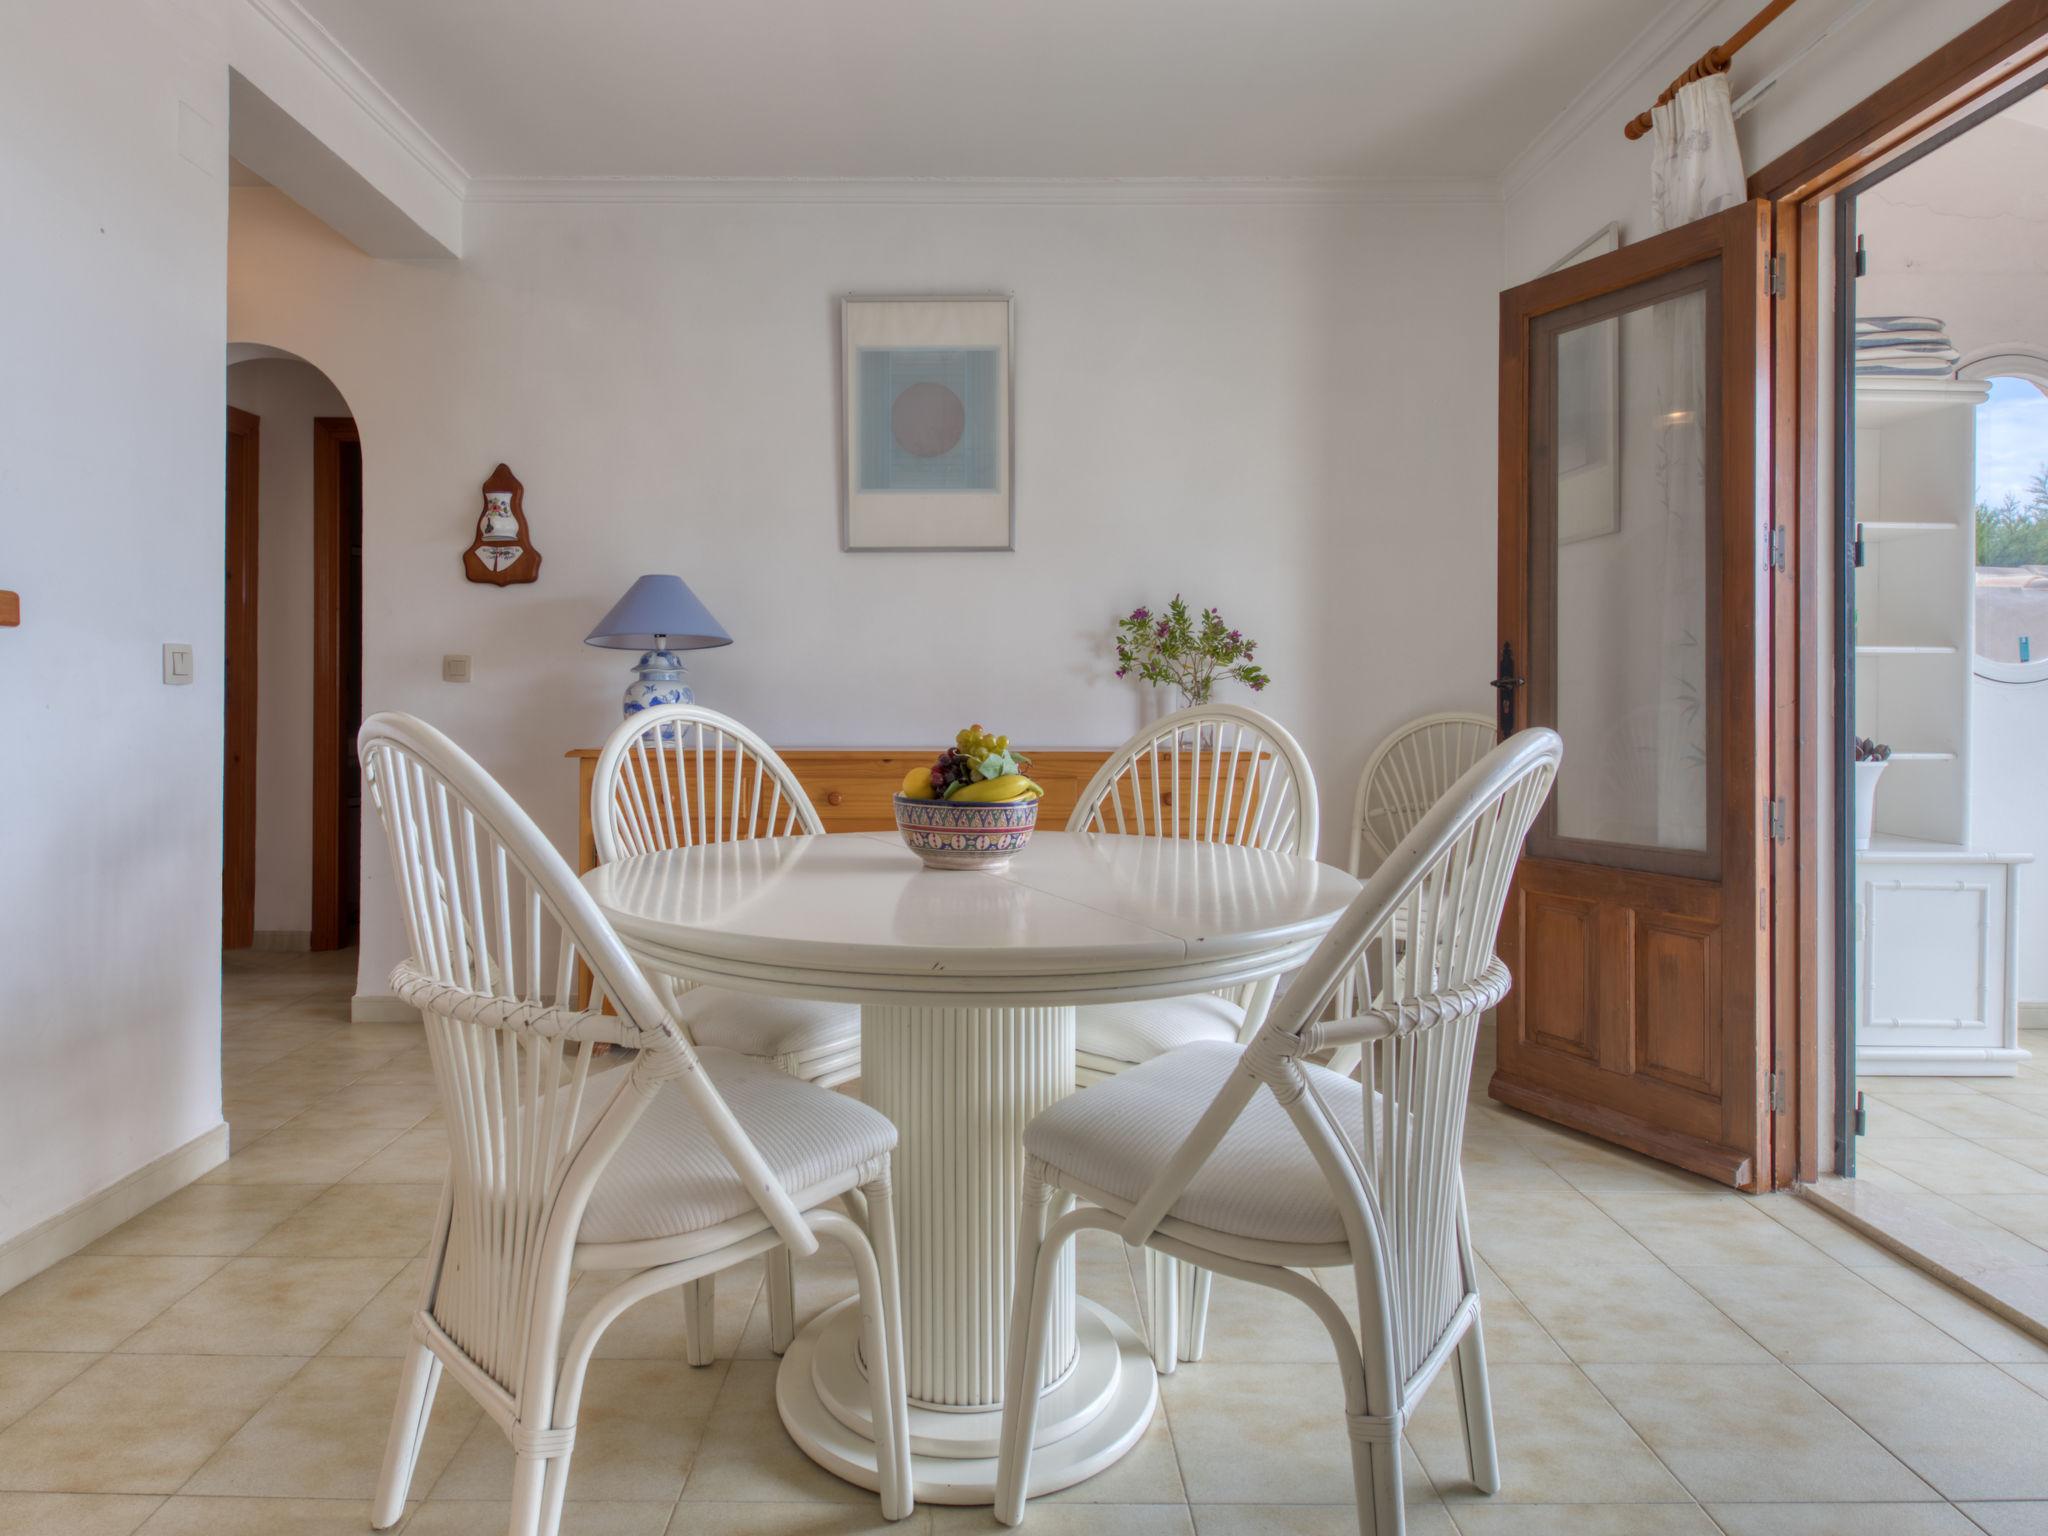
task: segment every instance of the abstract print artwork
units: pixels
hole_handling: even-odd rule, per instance
[[[1010,484],[1010,303],[1006,296],[983,298],[847,298],[842,307],[846,413],[846,474],[843,543],[848,550],[1008,549],[1013,547]]]
[[[858,368],[862,433],[859,449],[859,486],[862,491],[994,491],[997,487],[1000,390],[996,379],[1001,356],[997,348],[862,348]]]

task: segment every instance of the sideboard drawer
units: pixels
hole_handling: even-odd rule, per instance
[[[828,832],[891,830],[894,826],[892,798],[911,769],[929,761],[928,755],[906,753],[784,754],[819,814]]]

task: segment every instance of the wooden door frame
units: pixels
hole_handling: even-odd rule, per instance
[[[342,634],[342,583],[347,560],[346,529],[341,502],[340,444],[361,441],[351,417],[315,417],[314,424],[314,723],[313,727],[311,949],[330,950],[340,947],[342,909],[340,827],[342,805],[341,764],[344,730],[342,676],[343,647],[351,638]]]
[[[242,949],[253,945],[258,727],[258,573],[260,485],[260,417],[230,405],[226,407],[227,495],[224,508],[225,554],[240,576],[239,588],[225,591],[223,665],[224,695],[222,949]]]
[[[1783,298],[1773,309],[1772,498],[1786,542],[1786,575],[1773,594],[1772,701],[1773,793],[1787,802],[1790,839],[1772,847],[1772,998],[1774,1059],[1785,1076],[1787,1110],[1774,1118],[1774,1156],[1803,1181],[1819,1176],[1822,1147],[1833,1147],[1836,1100],[1821,1101],[1824,1053],[1833,1050],[1834,1032],[1823,1039],[1818,957],[1826,944],[1841,977],[1854,962],[1845,904],[1853,888],[1853,850],[1821,816],[1822,786],[1832,778],[1837,809],[1849,802],[1848,770],[1835,748],[1846,697],[1840,660],[1840,591],[1850,575],[1846,542],[1831,508],[1840,434],[1823,442],[1824,394],[1834,379],[1834,361],[1821,347],[1826,307],[1820,234],[1824,205],[1847,185],[1939,132],[1953,119],[2031,77],[2048,77],[2048,0],[2009,1],[1749,177],[1749,194],[1771,203],[1773,253],[1784,273]],[[1833,870],[1835,922],[1823,925],[1820,871]],[[1837,1073],[1836,1096],[1854,1089]]]

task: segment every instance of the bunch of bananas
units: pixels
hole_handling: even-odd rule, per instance
[[[901,792],[907,799],[941,799],[971,803],[1002,803],[1041,797],[1042,789],[1020,771],[1029,759],[1010,753],[1008,736],[990,734],[978,723],[958,731],[955,746],[939,754],[932,766],[914,768],[906,775]]]

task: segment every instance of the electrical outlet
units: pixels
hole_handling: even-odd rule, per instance
[[[471,658],[466,655],[444,655],[442,663],[442,681],[453,683],[468,683],[471,679]]]
[[[166,642],[162,648],[162,680],[165,685],[191,685],[194,681],[194,660],[192,645]]]

